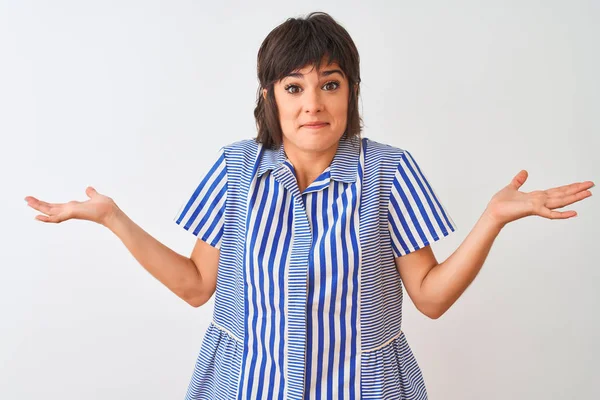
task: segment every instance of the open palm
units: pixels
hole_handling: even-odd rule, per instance
[[[24,197],[28,205],[44,214],[34,217],[39,221],[51,223],[59,223],[71,219],[76,219],[87,220],[102,224],[113,214],[116,208],[114,202],[111,198],[99,193],[92,187],[88,187],[85,192],[90,199],[86,201],[70,201],[66,203],[48,203],[31,196]]]
[[[505,187],[493,196],[488,206],[488,212],[497,222],[503,225],[521,218],[532,215],[536,215],[550,219],[565,219],[573,217],[578,214],[574,211],[553,211],[582,200],[592,195],[589,189],[595,185],[592,181],[579,182],[545,190],[538,190],[530,192],[522,192],[518,190],[527,180],[528,174],[526,170],[521,170],[513,179],[510,184]]]

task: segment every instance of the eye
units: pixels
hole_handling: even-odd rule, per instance
[[[336,81],[330,81],[321,87],[326,91],[331,91],[335,90],[340,87],[340,82]],[[284,86],[284,90],[289,93],[292,94],[296,94],[300,93],[301,89],[298,85],[293,84],[289,84]]]
[[[325,90],[329,91],[334,90],[338,88],[340,85],[341,84],[337,81],[329,81],[331,82],[327,82],[323,87],[324,88],[328,87],[330,88]],[[333,86],[333,87],[331,86],[332,84]]]
[[[289,84],[284,87],[284,89],[285,91],[291,94],[295,94],[299,92],[299,86],[293,84]],[[290,91],[289,89],[298,89],[297,91],[295,90]]]

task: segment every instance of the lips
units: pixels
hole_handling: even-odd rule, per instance
[[[312,122],[303,125],[301,126],[308,128],[318,128],[323,127],[327,125],[328,125],[328,123],[322,122]]]

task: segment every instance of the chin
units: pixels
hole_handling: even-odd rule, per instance
[[[292,143],[299,149],[304,151],[319,152],[325,151],[337,143],[342,137],[343,133],[338,134],[331,132],[307,133],[300,130]]]

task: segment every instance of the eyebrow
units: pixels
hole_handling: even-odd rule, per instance
[[[322,76],[328,76],[337,73],[344,77],[344,73],[341,70],[337,69],[332,69],[334,70],[330,70],[322,71]],[[290,73],[283,78],[292,77],[303,79],[304,75],[298,72],[294,73]]]

